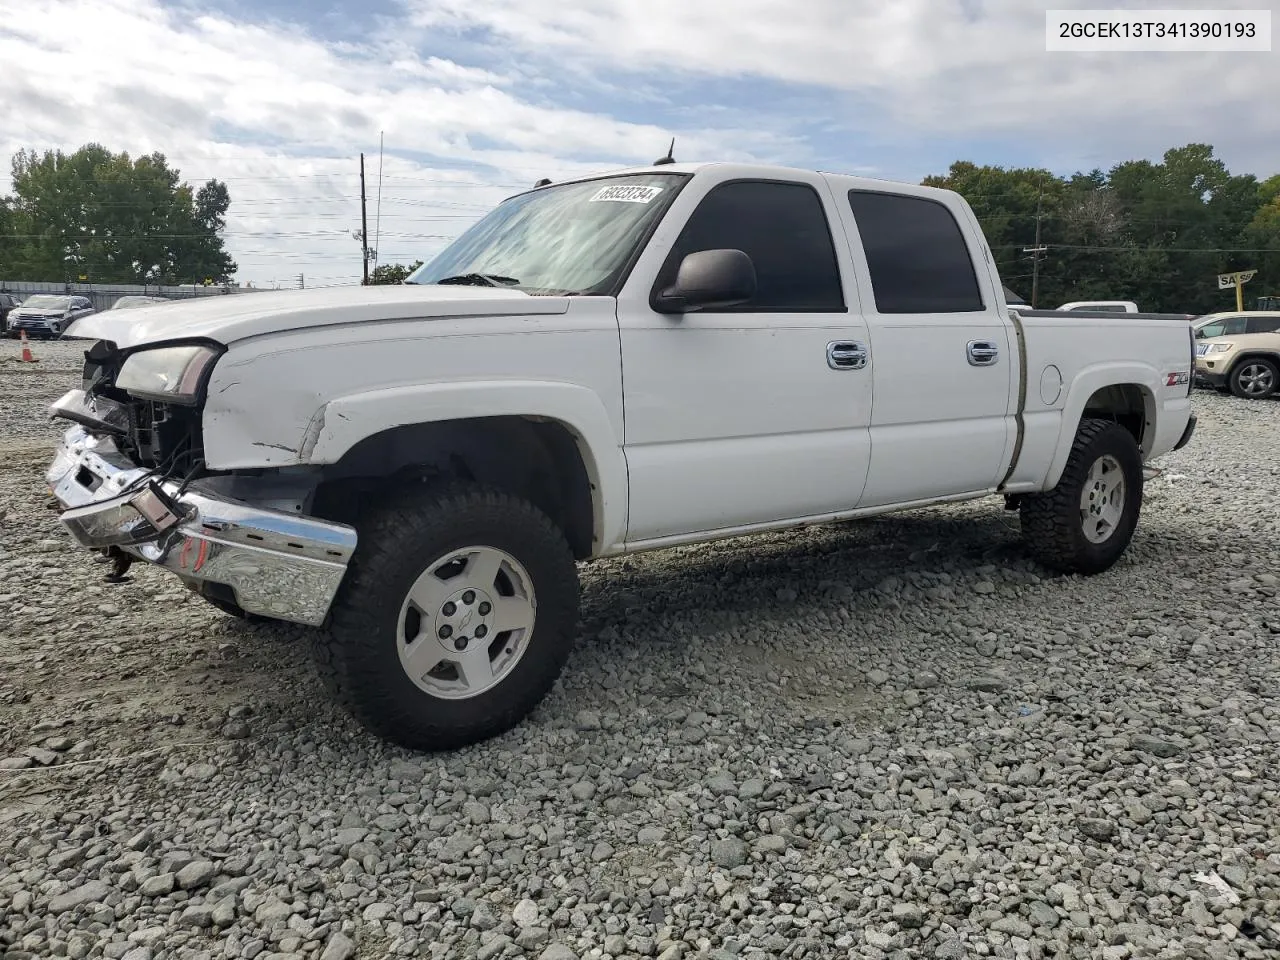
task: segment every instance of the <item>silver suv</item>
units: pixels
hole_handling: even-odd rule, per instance
[[[37,294],[29,297],[9,314],[7,336],[16,337],[25,331],[28,336],[49,339],[59,338],[74,321],[95,312],[90,300],[85,296],[54,294]]]

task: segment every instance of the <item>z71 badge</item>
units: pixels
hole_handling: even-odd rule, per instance
[[[1172,387],[1188,383],[1190,376],[1189,372],[1181,371],[1168,373],[1166,377],[1166,386]]]

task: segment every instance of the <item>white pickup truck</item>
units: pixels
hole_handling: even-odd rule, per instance
[[[1112,565],[1131,542],[1142,500],[1145,462],[1185,445],[1192,432],[1193,333],[1185,320],[1020,316],[1007,307],[992,255],[968,204],[952,191],[759,165],[674,163],[539,187],[504,201],[402,285],[246,294],[91,315],[74,332],[89,341],[83,385],[54,404],[52,414],[71,422],[46,478],[74,540],[115,558],[119,574],[136,558],[164,567],[223,610],[315,625],[323,658],[355,712],[375,733],[415,749],[441,749],[482,740],[514,726],[549,692],[568,657],[579,615],[577,561],[992,495],[1019,511],[1030,550],[1053,569],[1094,575]]]

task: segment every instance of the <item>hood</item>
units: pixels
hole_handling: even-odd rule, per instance
[[[228,345],[238,340],[299,329],[360,322],[474,316],[550,315],[567,312],[567,297],[536,297],[508,288],[426,285],[380,285],[224,294],[92,314],[75,322],[71,336],[75,339],[107,340],[122,349],[177,339],[206,339]]]

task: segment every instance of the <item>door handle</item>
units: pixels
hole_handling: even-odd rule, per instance
[[[975,366],[987,366],[995,364],[999,357],[999,348],[995,343],[985,340],[974,340],[967,343],[967,355],[969,364]]]
[[[868,357],[867,347],[863,343],[850,341],[834,341],[828,343],[826,348],[827,362],[829,367],[836,370],[854,370],[863,369],[866,365]]]

